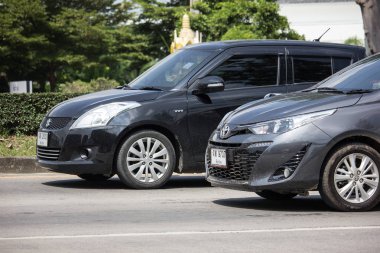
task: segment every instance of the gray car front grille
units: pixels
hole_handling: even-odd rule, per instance
[[[232,149],[227,149],[227,168],[211,167],[210,155],[208,151],[207,160],[209,171],[210,176],[217,178],[232,180],[244,181],[248,181],[255,163],[262,153],[262,152],[257,151],[254,153],[250,153],[246,150]]]

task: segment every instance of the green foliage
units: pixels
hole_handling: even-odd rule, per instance
[[[279,14],[279,6],[275,1],[257,0],[252,1],[240,0],[222,0],[220,1],[210,0],[196,2],[193,8],[200,12],[192,15],[194,29],[201,31],[205,36],[207,41],[239,39],[296,39],[294,40],[304,39],[304,37],[297,34],[294,30],[290,29],[287,18]]]
[[[164,3],[158,0],[133,0],[135,7],[141,10],[134,21],[133,27],[136,33],[146,35],[148,39],[149,48],[147,52],[150,55],[154,58],[162,58],[169,54],[170,46],[173,36],[174,29],[178,28],[181,22],[183,14],[186,13],[187,8],[183,6],[180,6],[178,1]]]
[[[347,38],[344,42],[344,44],[353,45],[359,46],[363,46],[363,41],[356,36],[351,37]]]
[[[192,29],[200,31],[203,35],[203,41],[211,41],[241,39],[304,39],[304,37],[298,34],[290,28],[287,18],[279,14],[279,6],[275,1],[255,0],[250,1],[244,0],[205,0],[196,2],[192,8],[198,13],[191,13],[191,23]],[[141,10],[137,16],[133,25],[136,32],[146,35],[149,39],[150,50],[148,53],[154,58],[161,58],[169,53],[169,46],[173,38],[173,33],[174,29],[179,30],[183,14],[190,12],[187,6],[180,5],[189,1],[172,0],[166,3],[158,0],[133,0],[136,6]]]
[[[0,72],[6,72],[9,81],[16,80],[33,80],[39,82],[42,91],[45,90],[45,84],[49,81],[52,91],[58,91],[57,83],[69,82],[78,79],[88,81],[100,77],[104,77],[124,82],[126,72],[131,71],[153,60],[146,52],[148,51],[145,36],[134,32],[129,24],[134,15],[132,3],[128,1],[98,0],[74,0],[66,1],[44,0],[2,0],[0,6],[0,59]]]
[[[93,92],[110,89],[118,87],[120,85],[117,81],[104,78],[99,78],[95,80],[91,80],[90,82],[86,82],[79,80],[74,81],[72,82],[68,82],[60,85],[60,91],[64,93],[88,93]]]
[[[256,34],[250,29],[247,26],[243,25],[238,25],[227,30],[227,32],[222,36],[221,40],[227,40],[246,39],[259,39],[258,35]]]
[[[54,106],[63,101],[77,96],[82,94],[44,93],[35,93],[31,94],[0,94],[0,134],[5,135],[21,134],[30,135],[35,135],[40,123],[47,112]]]
[[[189,0],[125,0],[121,1],[109,0],[0,0],[0,73],[6,73],[7,81],[32,80],[38,83],[39,91],[58,91],[60,83],[70,83],[77,79],[86,82],[102,77],[115,80],[120,83],[129,82],[144,70],[146,66],[169,54],[169,47],[173,38],[173,29],[180,29],[182,15],[189,12]],[[239,39],[304,39],[290,28],[287,19],[279,14],[279,6],[275,1],[255,0],[204,0],[196,2],[193,8],[198,12],[191,14],[192,29],[201,31],[204,41]],[[45,87],[48,82],[51,87]]]

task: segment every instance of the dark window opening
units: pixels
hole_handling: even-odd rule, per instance
[[[293,64],[294,76],[294,83],[313,82],[318,82],[324,79],[332,74],[331,61],[331,57],[293,57],[292,60]]]
[[[277,83],[278,55],[238,55],[230,58],[217,67],[207,75],[210,76],[218,76],[224,79],[226,89],[238,88],[250,86],[261,86],[276,85]]]
[[[352,60],[351,58],[333,58],[333,72],[335,73],[348,66],[351,64]]]

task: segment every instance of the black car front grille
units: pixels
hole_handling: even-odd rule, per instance
[[[52,148],[47,148],[37,147],[37,157],[42,160],[58,160],[60,153],[61,150],[60,149]]]
[[[44,127],[42,128],[48,129],[55,130],[64,128],[71,120],[71,118],[67,117],[48,117],[47,119],[46,117],[42,125]]]
[[[227,168],[211,167],[211,162],[208,154],[207,158],[207,162],[209,167],[209,172],[210,176],[223,179],[243,181],[248,181],[255,163],[262,153],[262,152],[257,151],[254,153],[250,153],[246,150],[241,150],[227,149]]]

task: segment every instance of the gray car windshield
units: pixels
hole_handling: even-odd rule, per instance
[[[168,56],[156,64],[151,68],[129,84],[127,85],[133,89],[140,89],[163,90],[169,90],[173,88],[185,77],[193,70],[208,58],[214,51],[199,50],[189,49],[184,49],[177,52]]]
[[[341,71],[327,79],[323,81],[316,87],[317,89],[330,88],[336,89],[342,91],[365,90],[370,91],[380,89],[380,54],[367,58]]]

